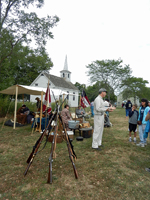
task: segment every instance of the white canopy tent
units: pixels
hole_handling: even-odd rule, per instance
[[[37,95],[41,95],[41,104],[42,105],[43,94],[47,93],[46,92],[47,88],[36,87],[23,85],[14,85],[12,86],[11,86],[4,90],[0,91],[0,93],[5,94],[11,95],[15,95],[16,96],[15,99],[15,103],[14,120],[14,128],[15,130],[16,120],[17,104],[17,100],[18,94],[24,94]],[[64,91],[57,89],[50,89],[50,91],[53,91],[54,95],[67,95],[68,93]],[[41,110],[40,121],[41,123],[42,111],[42,106],[41,106]],[[73,95],[75,94],[70,94],[69,92],[69,95]]]
[[[16,96],[15,100],[15,104],[14,119],[14,127],[13,127],[15,130],[16,120],[17,104],[17,100],[18,94],[26,94],[41,95],[41,99],[43,98],[43,94],[45,94],[46,90],[46,88],[42,88],[22,85],[14,85],[12,86],[7,88],[7,89],[0,91],[0,93],[5,94],[11,95],[15,95]]]

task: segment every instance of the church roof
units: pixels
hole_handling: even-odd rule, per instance
[[[59,87],[69,89],[78,90],[78,88],[74,86],[71,82],[66,81],[64,78],[55,76],[47,73],[45,71],[43,74],[57,87]]]

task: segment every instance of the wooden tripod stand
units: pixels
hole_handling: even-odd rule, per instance
[[[49,167],[48,178],[47,183],[52,183],[52,168],[53,158],[55,158],[55,153],[57,137],[58,127],[58,119],[60,123],[64,132],[64,134],[63,136],[67,144],[69,156],[72,163],[73,168],[76,180],[78,178],[78,174],[75,166],[74,159],[76,160],[76,155],[73,149],[73,146],[70,139],[68,135],[64,124],[62,120],[61,116],[59,112],[58,106],[57,104],[57,108],[54,114],[53,113],[46,128],[43,133],[42,133],[40,137],[35,144],[32,151],[27,160],[28,165],[24,173],[24,175],[25,177],[32,163],[34,158],[38,152],[38,150],[42,141],[47,134],[48,131],[48,133],[47,140],[50,133],[50,127],[52,123],[52,120],[56,121],[55,122],[55,129],[52,143],[51,148],[49,159]]]

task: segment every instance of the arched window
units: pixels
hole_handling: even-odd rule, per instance
[[[63,77],[65,77],[65,74],[63,72]]]

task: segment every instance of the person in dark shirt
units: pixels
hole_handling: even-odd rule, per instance
[[[137,104],[135,104],[131,107],[133,108],[129,111],[129,142],[133,141],[132,140],[131,135],[132,130],[134,133],[134,141],[136,144],[136,138],[137,126],[138,116],[139,114],[137,110],[136,111],[137,107]]]
[[[129,112],[131,109],[132,108],[132,104],[130,100],[128,100],[125,106],[126,110],[126,118],[129,116]]]

